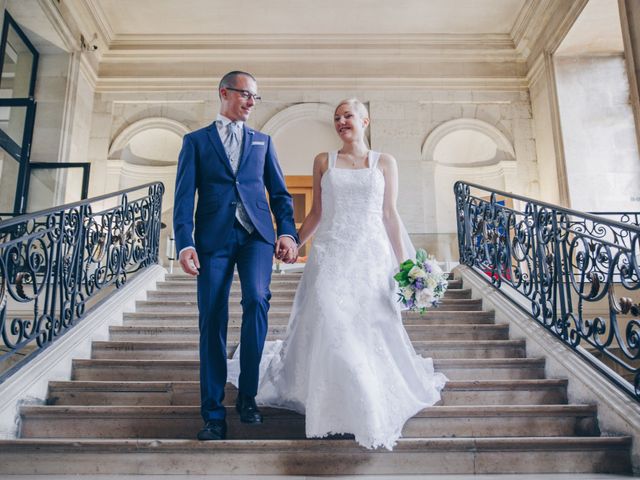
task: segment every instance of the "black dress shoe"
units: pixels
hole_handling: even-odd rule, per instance
[[[236,404],[236,409],[240,415],[240,422],[252,424],[259,424],[263,423],[263,418],[257,406],[253,397],[238,393]]]
[[[225,420],[212,420],[205,423],[204,427],[199,431],[197,435],[197,439],[202,441],[217,440],[223,440],[226,438],[227,426]]]

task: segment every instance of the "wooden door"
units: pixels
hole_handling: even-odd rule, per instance
[[[294,215],[294,219],[297,231],[302,223],[310,211],[312,203],[313,189],[312,176],[299,176],[291,175],[285,177],[286,186],[293,199]],[[299,253],[299,262],[305,262],[310,248],[310,242],[307,242],[301,249]]]

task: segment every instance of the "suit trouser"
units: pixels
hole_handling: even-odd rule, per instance
[[[199,254],[200,270],[198,277],[198,293],[200,344],[200,370],[201,414],[205,421],[225,418],[226,411],[223,405],[225,384],[227,380],[227,330],[229,310],[229,296],[235,265],[239,274],[242,294],[242,310],[240,366],[239,391],[246,395],[253,396],[257,394],[260,361],[267,332],[271,274],[274,245],[267,242],[254,230],[251,235],[236,221],[228,241],[224,247],[212,253]]]

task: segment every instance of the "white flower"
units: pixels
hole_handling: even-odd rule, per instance
[[[426,280],[425,284],[428,289],[432,290],[437,286],[437,282],[433,276],[429,276]]]
[[[415,266],[409,271],[408,275],[410,279],[414,280],[420,278],[426,278],[427,275],[425,271],[421,268],[417,266]]]
[[[431,303],[433,300],[433,292],[429,289],[423,289],[423,290],[416,292],[416,306],[420,308],[425,308],[431,305]]]
[[[404,287],[403,289],[402,287],[400,292],[403,297],[407,300],[411,298],[413,298],[412,297],[414,290],[410,287]]]

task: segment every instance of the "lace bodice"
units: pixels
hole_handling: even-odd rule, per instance
[[[376,221],[381,220],[385,185],[383,175],[377,165],[379,157],[378,152],[369,152],[369,167],[360,169],[344,169],[335,167],[337,153],[332,151],[329,155],[328,168],[321,181],[322,193],[322,218],[316,236],[321,235],[325,232],[340,229],[347,229],[351,230],[363,221]]]

